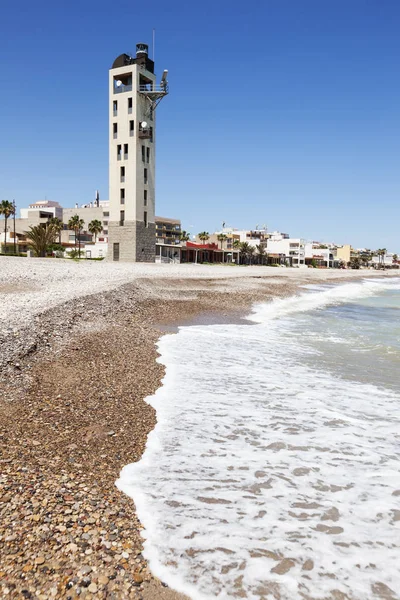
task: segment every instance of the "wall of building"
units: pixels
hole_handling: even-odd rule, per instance
[[[336,248],[336,258],[341,261],[343,261],[347,264],[349,261],[350,263],[351,255],[351,245],[344,245]]]
[[[283,239],[269,239],[267,243],[267,252],[271,254],[283,254],[290,259],[293,266],[305,266],[305,241],[299,238],[285,238]]]

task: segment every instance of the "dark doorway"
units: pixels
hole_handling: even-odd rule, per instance
[[[113,261],[119,261],[119,243],[113,243]]]

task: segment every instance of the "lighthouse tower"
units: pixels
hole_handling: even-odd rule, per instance
[[[136,45],[136,58],[123,54],[117,57],[109,73],[109,200],[110,204],[108,258],[114,261],[154,262],[155,258],[155,153],[156,131],[156,108],[161,100],[168,94],[167,70],[163,72],[161,82],[157,85],[154,70],[154,62],[148,58],[148,45],[140,43]]]

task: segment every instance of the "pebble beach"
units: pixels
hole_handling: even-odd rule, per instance
[[[164,369],[158,362],[155,343],[161,335],[169,335],[178,325],[204,319],[216,322],[240,319],[253,303],[294,294],[302,284],[336,282],[363,277],[389,277],[399,272],[351,271],[193,265],[132,264],[65,260],[0,257],[0,433],[1,437],[0,522],[0,598],[56,598],[159,599],[172,600],[183,597],[152,576],[142,555],[141,523],[137,519],[133,502],[116,488],[115,483],[124,465],[140,460],[145,449],[147,436],[156,424],[156,412],[143,400],[159,387]]]

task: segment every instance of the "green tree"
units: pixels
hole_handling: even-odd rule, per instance
[[[242,261],[246,263],[248,262],[250,254],[250,244],[249,246],[248,242],[241,242],[239,246],[240,254]]]
[[[88,227],[89,232],[95,237],[95,244],[97,239],[97,235],[103,230],[103,227],[101,221],[97,219],[93,219],[89,224]]]
[[[180,241],[185,242],[189,241],[190,239],[190,235],[184,230],[182,230],[179,235],[179,237]]]
[[[53,217],[49,219],[49,223],[53,228],[58,235],[59,237],[59,243],[61,246],[61,232],[63,229],[64,224],[63,224],[62,220],[57,217]]]
[[[40,224],[36,226],[31,226],[29,230],[23,234],[28,238],[28,243],[29,247],[33,250],[34,254],[39,257],[44,257],[49,247],[54,243],[57,236],[57,232],[51,224]]]
[[[261,244],[260,244],[256,246],[260,263],[262,266],[264,263],[266,255],[266,251],[265,247]]]
[[[359,269],[360,267],[361,262],[359,257],[357,256],[356,256],[352,258],[350,262],[350,267],[353,269]]]
[[[210,238],[209,233],[205,231],[202,232],[198,234],[198,238],[204,243]]]
[[[84,224],[84,220],[80,218],[78,214],[77,214],[70,218],[68,222],[68,228],[74,231],[75,235],[75,249],[77,245],[77,243],[78,235],[83,228]]]
[[[248,253],[250,264],[253,264],[253,258],[256,250],[255,246],[249,244]]]
[[[223,248],[223,243],[227,238],[227,236],[225,234],[221,233],[217,235],[217,238],[220,243],[221,241],[221,251]]]
[[[397,254],[393,254],[393,262],[397,263],[398,259],[398,255]]]
[[[5,254],[7,251],[6,239],[7,237],[7,224],[8,218],[14,214],[14,207],[13,203],[7,200],[2,200],[0,204],[0,215],[4,216],[5,223],[4,228],[4,244]]]

